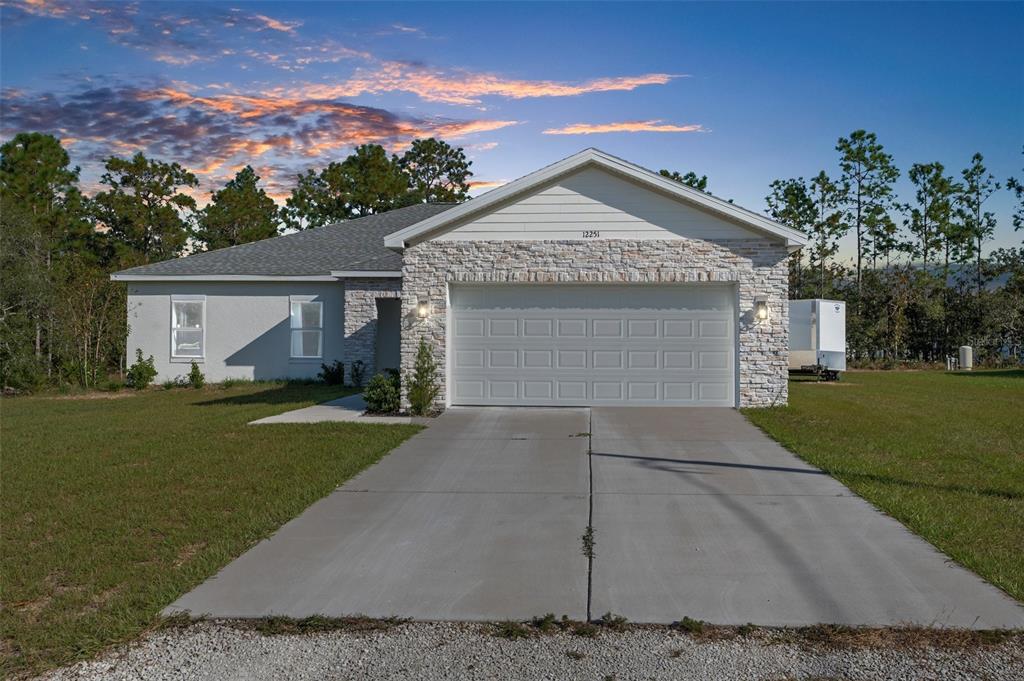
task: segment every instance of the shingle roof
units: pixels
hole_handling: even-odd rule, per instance
[[[404,228],[451,208],[456,204],[418,204],[412,206],[250,243],[201,253],[124,270],[114,275],[144,276],[258,275],[267,276],[305,276],[328,275],[333,271],[347,270],[372,271],[401,271],[402,259],[400,254],[383,246],[385,235]]]

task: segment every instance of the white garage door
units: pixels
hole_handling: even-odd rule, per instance
[[[735,406],[734,291],[730,286],[701,285],[496,285],[451,287],[452,330],[450,339],[451,401],[453,405],[664,405]]]

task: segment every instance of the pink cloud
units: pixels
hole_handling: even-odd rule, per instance
[[[592,124],[586,123],[577,123],[558,128],[545,129],[542,134],[551,135],[582,135],[608,133],[629,133],[642,132],[675,133],[708,132],[701,124],[676,125],[665,123],[660,120],[648,120],[646,121],[630,121]]]

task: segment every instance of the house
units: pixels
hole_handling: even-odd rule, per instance
[[[247,244],[125,270],[112,277],[128,283],[129,353],[153,354],[161,380],[184,374],[195,360],[209,379],[315,377],[322,362],[364,363],[367,377],[385,368],[411,369],[420,339],[426,340],[438,360],[444,405],[645,405],[762,406],[786,403],[788,354],[788,255],[806,244],[805,236],[767,218],[600,151],[590,148],[459,205],[420,205]]]

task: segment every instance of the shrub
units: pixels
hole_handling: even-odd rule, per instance
[[[203,387],[206,380],[204,375],[195,361],[192,361],[190,371],[188,375],[188,382],[193,388],[198,389]]]
[[[99,384],[99,390],[106,392],[118,392],[126,385],[121,381],[110,376],[106,381]]]
[[[676,621],[671,624],[670,628],[692,634],[700,634],[704,632],[705,624],[702,620],[693,619],[685,615],[682,620]]]
[[[126,384],[131,387],[137,390],[141,390],[149,386],[157,375],[157,371],[154,364],[154,359],[152,355],[147,359],[144,360],[141,349],[136,349],[136,360],[128,369],[126,377]]]
[[[437,367],[433,354],[425,341],[421,339],[418,348],[412,375],[407,378],[408,392],[411,413],[418,416],[426,415],[432,408],[440,389],[437,382]]]
[[[344,381],[344,364],[337,360],[330,364],[322,363],[322,369],[318,376],[326,385],[343,385]]]
[[[400,389],[397,381],[385,374],[381,373],[376,375],[370,380],[363,393],[363,397],[369,413],[393,413],[398,411],[400,406]]]
[[[362,387],[365,378],[364,374],[365,370],[365,366],[362,360],[356,360],[351,364],[350,373],[352,386],[357,387]]]
[[[248,385],[254,383],[253,379],[241,378],[227,378],[222,381],[221,386],[222,388],[227,389],[237,386],[242,385]]]

